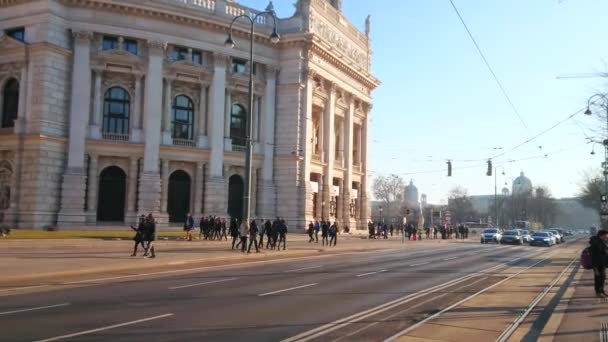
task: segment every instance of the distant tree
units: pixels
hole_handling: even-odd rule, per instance
[[[528,202],[528,206],[527,211],[529,220],[534,222],[541,223],[545,228],[555,223],[555,217],[557,216],[558,210],[557,205],[548,188],[544,186],[539,186],[534,189],[534,194]]]
[[[403,198],[403,194],[405,189],[405,184],[402,178],[394,174],[386,176],[379,176],[375,178],[372,184],[372,188],[375,198],[383,202],[384,204],[384,213],[386,217],[390,217],[394,207],[399,206]]]
[[[581,204],[586,207],[595,210],[600,214],[601,208],[601,196],[604,192],[605,186],[603,177],[599,174],[595,174],[591,172],[586,172],[584,175],[584,179],[580,188],[579,196]]]
[[[454,224],[462,222],[466,222],[468,218],[475,217],[476,215],[475,211],[472,204],[471,200],[466,189],[461,187],[454,187],[450,192],[448,196],[448,208],[450,209],[452,220],[452,224]]]

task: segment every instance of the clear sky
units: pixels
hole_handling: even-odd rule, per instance
[[[485,161],[467,162],[459,160],[483,160],[512,148],[584,107],[589,96],[600,91],[608,91],[608,79],[602,77],[557,79],[559,75],[607,72],[608,0],[454,0],[469,28],[526,124],[526,129],[501,92],[467,34],[448,0],[343,0],[343,13],[362,30],[367,14],[372,18],[373,72],[383,83],[373,94],[374,103],[370,136],[370,167],[374,175],[396,173],[408,180],[413,179],[421,193],[426,193],[431,203],[445,203],[449,190],[457,185],[467,188],[470,194],[494,194],[494,177],[487,177]],[[547,185],[556,198],[577,195],[583,172],[598,168],[603,160],[603,148],[597,144],[594,156],[590,155],[593,146],[586,143],[585,135],[592,136],[607,128],[598,119],[585,116],[581,113],[538,139],[494,160],[494,165],[504,165],[505,177],[499,168],[498,189],[524,171],[535,185]],[[294,0],[273,1],[278,15],[283,18],[292,14]],[[268,0],[240,0],[241,4],[264,9]],[[453,159],[453,177],[447,178],[445,161]],[[518,160],[548,154],[547,158]]]

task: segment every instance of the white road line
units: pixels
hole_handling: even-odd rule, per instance
[[[300,268],[288,270],[284,271],[284,273],[294,272],[299,271],[313,269],[320,268],[324,266],[322,265],[318,265],[320,266],[313,266]]]
[[[4,289],[0,290],[0,292],[4,292],[21,290],[28,289],[44,287],[50,286],[48,285],[34,285],[36,286],[31,286],[19,287]]]
[[[279,293],[285,292],[289,291],[313,286],[318,285],[318,283],[313,283],[305,285],[280,290],[266,293],[257,295],[261,297]]]
[[[79,336],[90,334],[102,331],[108,330],[125,326],[132,325],[149,321],[168,317],[173,316],[172,312],[167,314],[161,315],[142,319],[123,323],[102,327],[90,330],[83,331],[70,334],[39,340],[35,342],[47,342],[60,340],[69,338]]]
[[[424,263],[420,263],[408,265],[408,266],[412,267],[424,265],[431,263],[429,262],[422,262]]]
[[[185,264],[185,261],[176,261],[172,262],[168,262],[167,265],[181,265]]]
[[[455,256],[457,257],[453,257],[442,259],[443,261],[447,261],[456,259],[459,257]]]
[[[371,272],[361,274],[357,275],[357,277],[361,277],[369,275],[378,274],[376,273],[386,272],[387,270],[385,269],[383,270],[382,270]]]
[[[521,256],[520,258],[516,258],[509,261],[510,262],[514,262],[522,259]]]
[[[9,311],[4,312],[0,312],[0,315],[5,315],[17,313],[33,311],[47,309],[53,308],[67,306],[71,304],[69,303],[64,303],[60,304],[52,305],[37,307],[24,309]]]
[[[172,290],[186,288],[204,285],[217,283],[235,280],[239,278],[229,278],[227,279],[223,279],[219,280],[211,281],[200,283],[186,285],[180,286],[170,287],[167,289]]]

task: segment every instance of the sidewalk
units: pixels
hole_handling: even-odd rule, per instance
[[[578,272],[573,281],[570,294],[566,293],[561,303],[552,314],[551,320],[555,320],[552,328],[551,321],[543,331],[541,337],[541,341],[567,342],[576,340],[577,341],[594,342],[599,341],[604,342],[608,341],[608,299],[599,299],[595,297],[593,271],[579,268]]]
[[[63,281],[75,277],[112,272],[139,271],[154,269],[174,269],[201,266],[221,265],[240,262],[270,260],[285,258],[362,252],[376,250],[400,248],[411,249],[427,248],[450,243],[445,240],[406,241],[403,245],[400,236],[377,240],[368,240],[361,236],[341,234],[336,247],[323,246],[319,243],[308,243],[308,236],[301,234],[289,234],[287,244],[287,250],[282,251],[262,249],[260,253],[243,254],[239,251],[231,249],[231,241],[208,241],[160,240],[155,242],[157,253],[157,259],[143,259],[141,248],[137,257],[130,257],[133,247],[133,240],[72,239],[36,240],[8,240],[0,241],[0,287],[39,285],[42,281],[59,280]]]

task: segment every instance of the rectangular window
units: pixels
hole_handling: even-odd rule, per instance
[[[136,40],[130,39],[125,39],[124,42],[124,49],[130,53],[134,55],[138,55],[138,44]]]
[[[102,50],[106,51],[116,49],[118,48],[118,38],[116,37],[104,36],[102,42]]]
[[[238,59],[233,59],[232,62],[232,72],[235,73],[244,73],[246,70],[246,61]]]
[[[25,42],[25,29],[22,27],[18,28],[9,29],[5,31],[6,35],[11,37],[16,40],[23,42]]]
[[[193,51],[192,54],[192,62],[195,64],[202,64],[202,55],[200,51]]]
[[[174,47],[172,54],[172,60],[174,61],[178,61],[187,60],[188,55],[188,51],[186,48],[178,47]]]

